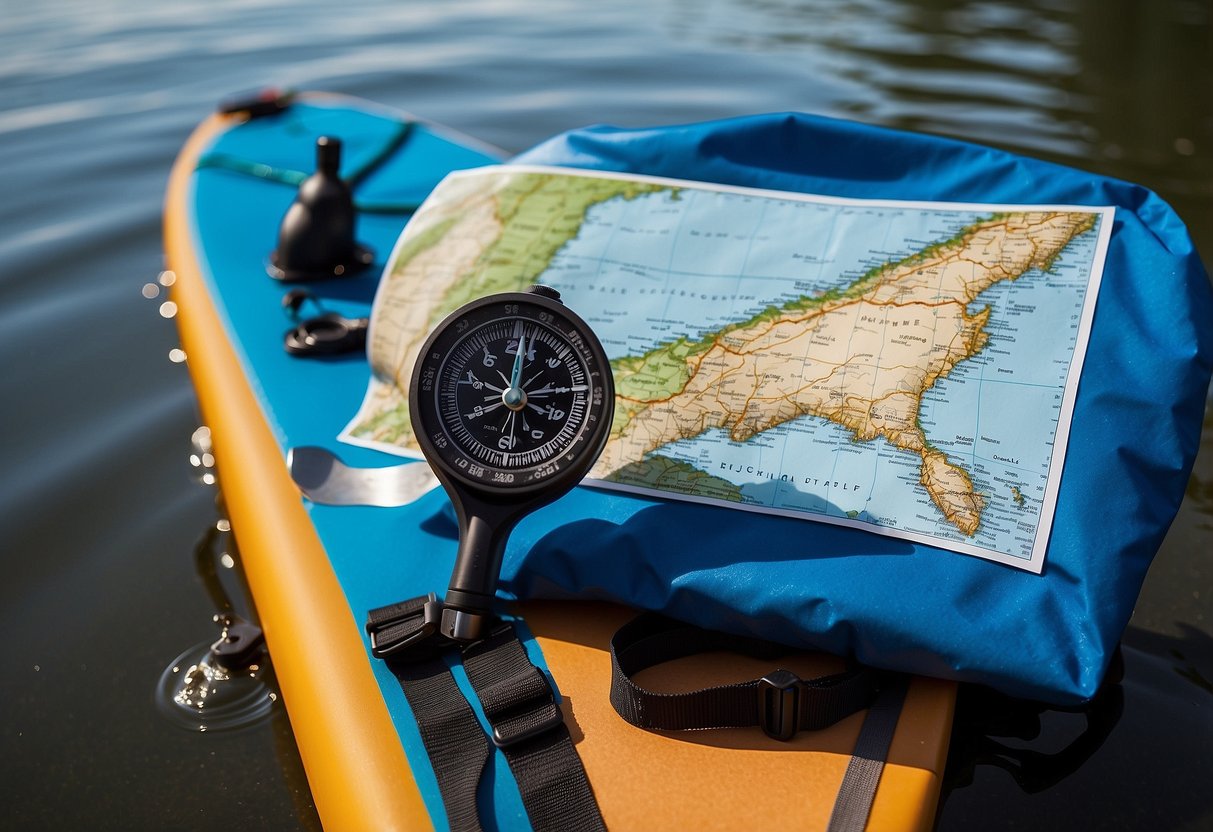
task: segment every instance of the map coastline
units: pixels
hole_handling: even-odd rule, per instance
[[[389,343],[390,360],[370,345],[376,374],[363,405],[340,439],[410,456],[401,378],[409,357],[402,343],[424,337],[429,320],[446,314],[441,301],[503,288],[482,279],[494,267],[504,276],[502,239],[522,240],[532,253],[518,280],[554,284],[610,344],[618,394],[611,439],[589,485],[847,525],[1041,571],[1075,392],[1111,227],[1111,209],[1082,206],[1019,206],[836,199],[619,174],[507,166],[455,174],[441,185],[398,242],[372,313],[372,335]],[[942,385],[968,402],[976,391],[1001,390],[999,404],[1016,388],[968,381],[970,363],[1006,384],[1022,383],[1004,348],[1025,324],[1057,314],[1029,287],[995,317],[982,295],[1001,283],[1044,282],[1061,258],[1065,272],[1045,295],[1066,304],[1067,329],[1044,364],[1055,375],[1036,380],[1035,388],[1054,390],[1046,419],[1033,427],[1048,436],[998,436],[935,435],[935,417],[949,406],[931,394]],[[799,454],[820,433],[834,437],[824,460],[844,473],[803,478],[770,463],[745,462],[745,455]],[[740,317],[696,301],[710,316],[697,328],[682,300],[698,293],[751,309]],[[1014,472],[1024,440],[1048,446],[1047,470]],[[867,250],[837,230],[871,228],[879,219],[886,239]],[[704,436],[698,455],[731,445],[716,467],[695,456],[666,453]],[[763,275],[729,285],[729,268],[744,243],[747,266]],[[424,324],[388,322],[404,299],[425,311]],[[441,250],[444,293],[425,287],[435,268],[423,255]],[[436,248],[407,242],[425,232],[446,236],[466,225]],[[735,207],[761,207],[746,236],[735,231],[753,218]],[[918,461],[914,484],[898,455]],[[631,353],[633,330],[652,347]],[[713,277],[687,282],[709,262]],[[911,249],[894,234],[930,242]],[[809,242],[771,231],[801,230]],[[856,464],[885,474],[857,477]],[[531,219],[510,231],[510,222],[522,212]],[[782,296],[761,302],[772,287]],[[545,198],[523,210],[535,193]],[[729,224],[717,216],[732,208]]]

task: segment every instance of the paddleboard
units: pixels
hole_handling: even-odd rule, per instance
[[[283,347],[285,285],[266,274],[282,218],[295,197],[298,176],[313,171],[318,136],[339,136],[344,148],[342,173],[373,168],[357,186],[357,238],[376,252],[375,264],[363,274],[307,284],[326,309],[351,318],[368,315],[380,270],[408,217],[397,210],[419,202],[450,171],[500,162],[503,154],[458,134],[364,101],[331,95],[304,95],[253,119],[246,113],[212,114],[190,136],[172,170],[165,206],[165,244],[177,324],[204,423],[211,429],[219,483],[253,599],[320,818],[327,830],[446,828],[447,822],[432,770],[401,687],[382,662],[372,658],[363,625],[368,609],[445,587],[456,549],[448,529],[433,528],[446,495],[438,488],[406,507],[317,505],[303,498],[285,463],[290,448],[327,447],[353,467],[383,467],[400,461],[369,449],[340,445],[336,438],[362,399],[370,374],[364,353],[318,361],[289,356]],[[754,729],[654,733],[627,724],[611,708],[609,638],[637,612],[598,602],[525,601],[511,608],[526,621],[528,653],[556,680],[565,719],[609,829],[826,828],[865,714],[781,743]],[[934,820],[955,701],[954,683],[916,677],[912,680],[868,818],[869,829],[929,829]],[[642,679],[651,689],[674,690],[752,679],[774,670],[769,661],[713,653],[650,669]],[[490,788],[482,789],[481,815],[503,830],[529,828],[508,767],[498,752]],[[780,662],[806,679],[843,666],[835,656],[804,654]]]

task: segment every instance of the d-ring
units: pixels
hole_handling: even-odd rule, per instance
[[[337,313],[329,312],[303,321],[285,334],[284,343],[287,353],[300,356],[330,356],[365,349],[368,318],[348,319]]]

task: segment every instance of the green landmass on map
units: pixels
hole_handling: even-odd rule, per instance
[[[705,353],[730,333],[748,330],[764,322],[773,322],[793,312],[811,312],[832,303],[860,297],[883,280],[890,271],[929,261],[930,257],[950,246],[964,240],[980,222],[961,229],[949,239],[937,242],[898,261],[874,266],[846,285],[811,295],[803,295],[779,305],[770,305],[745,320],[730,323],[719,329],[705,333],[697,340],[680,337],[638,356],[626,356],[614,359],[612,367],[619,399],[612,426],[612,435],[620,435],[633,415],[652,402],[671,397],[684,388],[693,370],[693,357]],[[994,214],[982,222],[986,223],[1003,218],[1006,214]]]
[[[372,437],[377,441],[392,444],[399,444],[410,441],[413,435],[409,407],[407,397],[396,400],[389,406],[378,410],[355,425],[351,431],[352,435],[362,437]]]
[[[588,211],[596,205],[612,199],[632,200],[647,194],[666,192],[676,199],[677,190],[667,185],[620,179],[574,177],[542,173],[521,173],[509,178],[506,185],[495,192],[496,214],[501,230],[496,240],[481,253],[470,272],[451,284],[431,317],[433,325],[451,311],[472,300],[494,293],[524,290],[540,280],[559,250],[579,234]]]
[[[679,199],[679,188],[664,184],[613,178],[593,178],[521,171],[503,176],[494,190],[474,193],[468,200],[438,209],[438,218],[421,223],[415,234],[406,234],[390,266],[385,290],[398,307],[425,306],[423,317],[404,326],[406,339],[415,345],[450,312],[468,302],[490,294],[524,290],[540,280],[559,251],[581,232],[587,212],[597,205],[612,199],[632,200],[648,194],[666,193],[671,200]],[[353,436],[394,445],[414,446],[406,395],[379,395],[348,432]],[[401,350],[391,371],[376,370],[402,393],[415,351]],[[434,269],[432,260],[445,261],[441,251],[467,249],[470,245],[474,250],[468,262],[454,270]],[[379,314],[377,321],[391,325],[391,314]],[[484,227],[490,227],[491,236],[483,236]]]
[[[1013,500],[1018,507],[1023,508],[1026,504],[1026,499],[1021,489],[1017,486],[1011,485],[1010,489]]]
[[[396,253],[392,265],[390,277],[397,274],[420,253],[430,249],[439,244],[455,223],[455,218],[451,217],[443,220],[427,228],[422,232],[405,239],[400,248]]]

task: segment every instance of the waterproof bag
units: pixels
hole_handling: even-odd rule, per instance
[[[510,538],[502,571],[502,590],[522,598],[600,598],[661,612],[701,626],[849,656],[876,667],[991,685],[1004,693],[1066,705],[1090,699],[1105,675],[1151,561],[1181,501],[1200,437],[1213,345],[1211,288],[1184,227],[1168,206],[1145,188],[965,143],[802,115],[771,115],[644,131],[594,127],[558,136],[514,160],[517,164],[571,167],[822,196],[836,203],[768,204],[751,192],[704,196],[690,183],[647,182],[668,201],[650,214],[552,213],[551,221],[575,223],[536,277],[560,286],[572,272],[603,275],[601,292],[665,291],[664,312],[650,315],[650,325],[671,327],[671,338],[616,364],[616,435],[666,405],[643,429],[658,433],[695,409],[688,384],[632,401],[630,382],[658,384],[716,366],[742,376],[745,416],[781,405],[762,384],[827,387],[822,378],[850,374],[848,385],[822,393],[843,400],[837,411],[807,408],[728,435],[711,426],[669,435],[666,442],[712,440],[636,460],[636,478],[693,477],[736,490],[729,498],[689,501],[632,489],[582,488],[524,520]],[[940,251],[970,274],[1001,269],[1002,289],[961,297],[964,341],[946,341],[957,353],[910,398],[874,393],[895,349],[940,336],[936,309],[947,294],[890,295],[881,275],[928,280]],[[713,309],[715,284],[671,290],[673,270],[702,269],[720,279],[730,253],[806,233],[780,211],[835,211],[863,235],[836,232],[822,244],[786,245],[782,261],[763,262],[764,279],[806,277],[800,300],[753,309],[746,321],[730,320],[725,296]],[[786,322],[788,309],[801,310],[833,364],[827,375],[754,361],[744,333]],[[604,296],[599,309],[582,294],[579,308],[610,348],[610,316],[627,305]],[[447,226],[428,222],[422,208],[397,248],[417,251]],[[1070,339],[1065,354],[1032,353],[1041,319]],[[860,501],[880,478],[904,485],[899,506]],[[1024,232],[1025,222],[1080,216],[1061,239]],[[701,198],[739,200],[695,226],[690,207]],[[609,232],[634,241],[601,249],[588,265],[578,246]],[[997,245],[1024,253],[1021,266],[978,262]],[[957,546],[911,530],[939,520],[940,508]],[[787,516],[798,499],[820,500],[818,520]],[[941,220],[948,207],[921,203],[952,203],[974,215],[963,227]],[[1034,535],[1030,552],[993,552],[1001,542]],[[735,511],[724,504],[767,499],[776,511]],[[752,264],[736,273],[731,297],[745,296]],[[665,283],[653,277],[658,244],[666,246]],[[1062,285],[1080,272],[1090,279],[1074,297]],[[823,316],[852,313],[844,331]],[[878,329],[877,348],[853,347]],[[1056,206],[1048,210],[1020,214],[1014,206]],[[723,382],[701,386],[703,395],[720,394]],[[991,552],[973,554],[965,541],[977,541]],[[886,429],[893,417],[905,424],[901,434]],[[885,199],[880,208],[847,202]],[[892,363],[907,375],[923,367]]]
[[[522,524],[511,539],[503,571],[503,587],[520,597],[596,597],[659,611],[702,626],[853,656],[878,667],[989,685],[1010,694],[1066,705],[1092,697],[1124,632],[1146,572],[1180,504],[1197,449],[1210,375],[1213,311],[1209,281],[1183,225],[1167,204],[1139,186],[975,145],[804,115],[768,115],[694,125],[637,130],[596,127],[565,133],[520,156],[516,162],[634,173],[839,197],[1037,205],[1114,206],[1114,218],[1073,411],[1053,520],[1040,574],[925,544],[848,527],[583,487]]]

